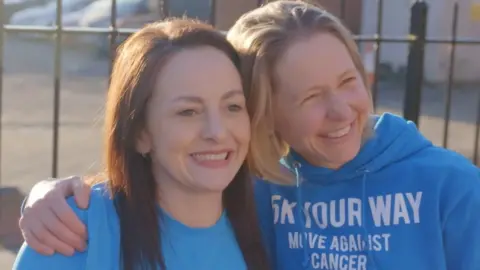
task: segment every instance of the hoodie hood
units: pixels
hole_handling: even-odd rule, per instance
[[[315,166],[308,163],[305,159],[292,149],[287,157],[281,160],[281,163],[295,173],[295,166],[303,180],[307,180],[312,183],[316,183],[326,185],[354,179],[362,175],[366,172],[376,172],[389,165],[403,160],[428,147],[432,146],[432,143],[421,134],[414,123],[403,118],[389,113],[386,113],[380,116],[376,115],[371,117],[373,128],[372,136],[366,141],[355,158],[336,170]]]

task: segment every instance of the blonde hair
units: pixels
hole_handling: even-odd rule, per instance
[[[242,56],[242,73],[247,94],[248,108],[251,114],[252,133],[250,153],[248,159],[250,168],[254,174],[267,180],[281,184],[292,184],[292,176],[283,170],[279,163],[280,159],[288,153],[289,145],[275,132],[272,103],[275,89],[274,84],[274,67],[288,47],[298,39],[307,38],[316,33],[328,33],[333,35],[345,44],[355,65],[363,80],[368,90],[367,76],[356,44],[351,33],[336,17],[320,7],[303,1],[282,1],[272,2],[249,12],[240,17],[227,34],[227,38]]]

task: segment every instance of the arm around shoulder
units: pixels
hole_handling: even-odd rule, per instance
[[[85,266],[88,249],[84,252],[77,252],[72,256],[67,256],[57,253],[50,256],[40,254],[26,244],[24,242],[18,254],[12,269],[15,270],[53,270],[68,269],[72,270],[79,269],[85,269]],[[86,211],[78,208],[73,198],[69,198],[68,203],[73,209],[82,222],[86,223]]]

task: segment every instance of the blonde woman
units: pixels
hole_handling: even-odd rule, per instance
[[[276,269],[287,270],[320,269],[386,269],[390,270],[421,269],[478,270],[480,265],[480,170],[469,161],[457,153],[435,146],[418,131],[414,124],[392,114],[372,115],[372,104],[364,69],[352,36],[338,19],[323,9],[298,1],[275,1],[247,13],[240,18],[228,33],[228,39],[242,56],[242,71],[249,110],[256,113],[251,118],[252,134],[250,154],[263,156],[260,162],[249,167],[262,180],[256,180],[256,201],[265,240]],[[83,241],[75,230],[82,231],[82,226],[76,221],[63,222],[69,211],[59,209],[64,197],[74,192],[82,203],[86,201],[82,191],[85,187],[77,177],[73,179],[39,184],[33,191],[21,224],[24,231],[34,231],[36,236],[30,240],[40,248],[60,251],[61,245],[71,249]],[[64,211],[54,225],[42,223],[41,214]],[[293,177],[288,179],[281,170],[286,168]],[[55,239],[56,244],[47,244],[46,239]]]

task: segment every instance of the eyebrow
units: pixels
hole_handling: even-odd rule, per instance
[[[238,89],[233,89],[235,90],[231,90],[226,93],[222,96],[222,100],[225,100],[233,97],[239,95],[244,97],[245,95],[243,91]]]
[[[356,72],[356,69],[354,68],[350,68],[344,71],[336,78],[341,79],[345,77],[347,77],[346,76]],[[323,90],[328,88],[328,85],[324,84],[320,84],[318,85],[314,85],[308,88],[308,92],[312,90],[318,89]]]
[[[197,103],[203,103],[203,98],[202,98],[198,96],[182,96],[178,97],[173,100],[174,102],[183,101]],[[235,90],[231,90],[224,94],[223,95],[221,99],[224,100],[229,99],[235,96],[239,95],[244,96],[244,92],[243,91],[238,89],[233,89]]]
[[[342,78],[347,76],[348,75],[352,73],[356,73],[357,70],[354,68],[350,68],[346,70],[339,75],[341,76],[338,76],[338,78]]]

